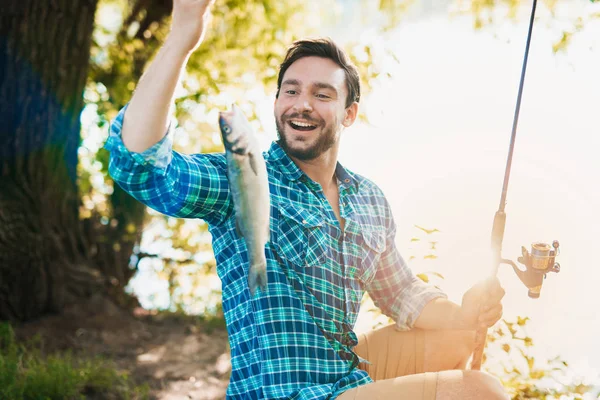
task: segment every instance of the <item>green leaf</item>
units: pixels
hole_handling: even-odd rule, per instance
[[[417,228],[421,230],[427,234],[432,234],[437,232],[441,232],[436,228],[432,229],[428,229],[417,225],[413,225]]]

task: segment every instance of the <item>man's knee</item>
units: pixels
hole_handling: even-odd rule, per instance
[[[457,369],[465,369],[468,360],[472,353],[474,347],[475,335],[475,331],[444,330],[442,331],[426,331],[425,371],[437,371]]]
[[[509,398],[498,379],[484,372],[478,371],[467,370],[465,371],[446,371],[439,374],[438,381],[436,400],[449,400],[453,399],[474,400],[484,399],[488,400],[508,400]]]
[[[472,387],[477,393],[481,393],[481,399],[501,399],[506,400],[508,396],[499,380],[491,375],[484,372],[470,370],[465,372],[465,384]]]

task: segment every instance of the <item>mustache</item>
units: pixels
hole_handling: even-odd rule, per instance
[[[294,113],[286,116],[285,115],[282,117],[282,121],[287,121],[291,119],[295,119],[300,121],[304,121],[308,123],[320,124],[322,122],[319,120],[311,118],[304,114],[298,113]]]

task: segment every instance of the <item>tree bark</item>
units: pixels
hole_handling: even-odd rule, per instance
[[[0,319],[27,320],[47,312],[60,310],[67,301],[95,290],[101,281],[99,273],[86,264],[84,242],[78,215],[77,170],[77,150],[80,138],[80,116],[83,106],[83,93],[87,76],[97,0],[5,0],[0,8]]]
[[[135,272],[135,264],[130,267],[130,258],[141,238],[145,216],[145,207],[116,186],[110,198],[112,209],[111,224],[103,223],[100,215],[80,221],[79,214],[80,198],[77,181],[77,151],[80,140],[80,115],[84,105],[83,94],[90,71],[90,54],[97,0],[4,0],[0,12],[0,320],[29,320],[49,312],[60,312],[66,306],[101,291],[123,306],[138,305],[137,301],[123,290]],[[155,24],[162,24],[172,9],[172,0],[138,0],[133,2],[131,11],[118,38],[119,43],[129,40],[126,33],[132,24],[138,24],[135,38],[154,45],[139,50],[132,58],[132,77],[136,82],[142,74],[145,65],[158,47],[155,37],[146,38],[145,31]],[[120,71],[111,69],[106,72],[92,73],[92,77],[101,78],[111,93],[111,83],[118,84]],[[121,104],[124,100],[111,96],[111,104]]]

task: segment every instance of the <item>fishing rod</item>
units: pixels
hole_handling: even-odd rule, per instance
[[[543,280],[548,272],[560,272],[560,264],[555,263],[555,258],[559,253],[559,242],[555,240],[551,246],[546,243],[537,242],[532,244],[531,252],[522,246],[522,256],[517,260],[526,267],[523,271],[511,260],[503,259],[501,255],[506,221],[505,205],[510,175],[520,108],[529,52],[537,0],[533,0],[528,33],[514,117],[511,137],[501,197],[499,207],[494,218],[491,237],[493,268],[492,276],[496,276],[500,265],[505,264],[512,266],[514,271],[527,288],[529,297],[534,298],[539,298]],[[471,370],[480,370],[488,329],[477,329],[471,365]]]

